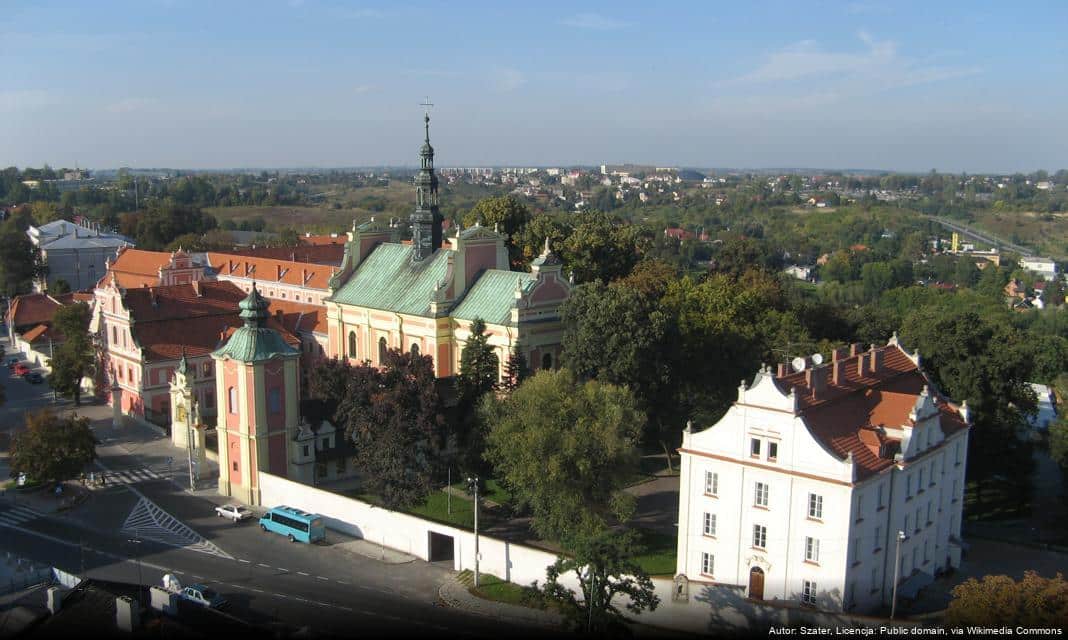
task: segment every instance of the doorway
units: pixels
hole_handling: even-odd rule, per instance
[[[764,583],[765,575],[763,570],[759,567],[754,567],[750,570],[748,597],[754,600],[763,600],[764,590]]]
[[[447,561],[452,562],[454,558],[454,537],[432,531],[428,532],[429,538],[429,562]]]

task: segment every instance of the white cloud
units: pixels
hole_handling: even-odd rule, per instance
[[[104,108],[107,112],[115,114],[122,114],[145,110],[156,104],[157,100],[150,98],[128,98],[108,105]]]
[[[629,27],[632,23],[627,22],[604,16],[600,14],[591,12],[583,12],[567,18],[561,21],[562,25],[578,28],[607,31],[623,29]]]
[[[526,77],[521,71],[511,68],[502,68],[494,71],[494,83],[498,90],[504,92],[514,91],[526,84]]]
[[[10,113],[31,110],[58,104],[62,101],[59,93],[51,90],[28,89],[12,90],[0,91],[0,113]]]

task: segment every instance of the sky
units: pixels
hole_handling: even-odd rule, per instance
[[[552,2],[272,0],[167,0],[99,1],[0,0],[0,166],[226,168],[415,165],[422,134],[423,100],[431,98],[431,136],[438,166],[560,166],[626,162],[685,167],[775,168],[779,167],[996,172],[1068,169],[1068,1],[1024,2],[865,0],[845,2]]]

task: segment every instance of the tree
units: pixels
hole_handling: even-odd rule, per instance
[[[57,392],[74,399],[76,407],[80,404],[82,378],[92,373],[92,369],[95,359],[95,349],[88,332],[91,312],[87,304],[79,302],[61,307],[57,310],[53,319],[53,327],[60,335],[62,342],[55,350],[49,362],[52,372],[48,377],[49,383]]]
[[[1034,571],[1026,571],[1022,580],[1016,581],[1005,575],[988,575],[979,580],[971,578],[953,588],[953,596],[946,611],[946,623],[950,626],[962,627],[966,626],[1050,628],[1060,628],[1068,617],[1068,584],[1061,573],[1052,578],[1042,577]]]
[[[503,378],[499,386],[504,390],[510,392],[518,388],[530,375],[530,371],[525,357],[523,356],[521,344],[517,341],[513,346],[509,356],[505,364],[505,369]]]
[[[460,369],[456,381],[458,398],[456,412],[459,429],[456,435],[460,449],[463,453],[460,464],[466,469],[476,473],[481,471],[484,463],[482,456],[484,448],[476,407],[483,396],[497,389],[498,381],[499,359],[493,348],[489,345],[485,322],[480,318],[473,321],[470,330],[470,334],[461,353]]]
[[[502,398],[487,393],[479,407],[483,423],[489,425],[485,457],[493,466],[498,479],[503,480],[512,491],[518,506],[529,508],[533,516],[533,528],[542,538],[567,542],[579,540],[612,524],[626,520],[633,511],[633,498],[623,492],[638,462],[637,441],[645,420],[629,391],[624,388],[595,381],[582,382],[566,369],[540,371],[527,380],[514,392]]]
[[[0,225],[0,293],[9,296],[14,296],[30,291],[34,280],[42,275],[45,270],[39,254],[19,223],[19,218],[14,216]]]
[[[78,476],[85,466],[96,458],[95,449],[97,442],[90,428],[88,418],[75,415],[60,418],[48,409],[26,414],[25,428],[14,436],[11,447],[11,476],[15,477],[24,472],[29,478],[42,483],[60,482]]]
[[[356,457],[365,489],[381,497],[385,506],[391,509],[405,508],[420,503],[432,489],[432,478],[438,470],[444,443],[444,422],[430,356],[422,356],[389,349],[381,370],[366,363],[352,367],[344,396],[339,400],[335,414],[357,451]]]
[[[650,234],[645,230],[623,222],[607,214],[593,212],[581,216],[581,221],[565,239],[563,245],[562,258],[568,271],[573,272],[577,282],[591,282],[598,279],[607,282],[627,276],[641,258],[641,246],[647,242]]]
[[[57,294],[55,295],[70,293],[71,287],[67,281],[61,278],[58,278],[49,289],[49,294]]]
[[[566,619],[574,630],[596,636],[615,635],[631,635],[625,624],[629,621],[614,599],[625,599],[625,609],[635,614],[656,609],[660,602],[650,578],[632,559],[640,553],[635,534],[630,531],[619,533],[607,529],[574,541],[569,548],[572,557],[560,557],[547,571],[547,582],[542,588],[542,594],[558,603]],[[583,596],[581,601],[571,589],[559,583],[560,577],[570,571],[574,572]]]
[[[507,243],[511,265],[513,269],[518,269],[524,266],[522,251],[518,238],[519,231],[527,224],[531,217],[529,209],[514,195],[509,194],[504,196],[485,198],[476,203],[474,207],[463,216],[463,224],[467,227],[473,226],[477,222],[483,226],[498,229],[509,236]]]

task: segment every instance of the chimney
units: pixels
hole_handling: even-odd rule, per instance
[[[826,389],[827,375],[827,367],[813,367],[806,370],[806,384],[809,388],[813,399],[817,398]]]
[[[862,345],[859,343],[854,343],[850,345],[850,354],[849,352],[850,357],[856,356],[862,352]]]
[[[832,383],[837,386],[843,385],[845,381],[846,359],[844,358],[834,360],[832,364]],[[846,350],[842,349],[843,353]]]
[[[837,362],[841,360],[845,360],[849,355],[849,347],[840,347],[832,350],[832,362]]]
[[[869,364],[870,372],[874,374],[879,372],[882,366],[883,354],[883,349],[876,349],[874,345],[871,345],[871,350],[869,356]]]
[[[61,587],[53,586],[48,588],[47,593],[47,608],[50,614],[56,614],[61,608],[63,598],[65,594],[65,590]]]
[[[859,377],[866,377],[867,369],[865,365],[865,362],[867,358],[867,353],[861,351],[857,357],[857,373]]]
[[[791,370],[790,365],[786,363],[779,363],[777,369],[777,377],[782,378],[790,374]]]
[[[116,599],[116,624],[119,629],[127,633],[132,633],[140,627],[140,607],[138,601],[127,596],[121,596]]]

